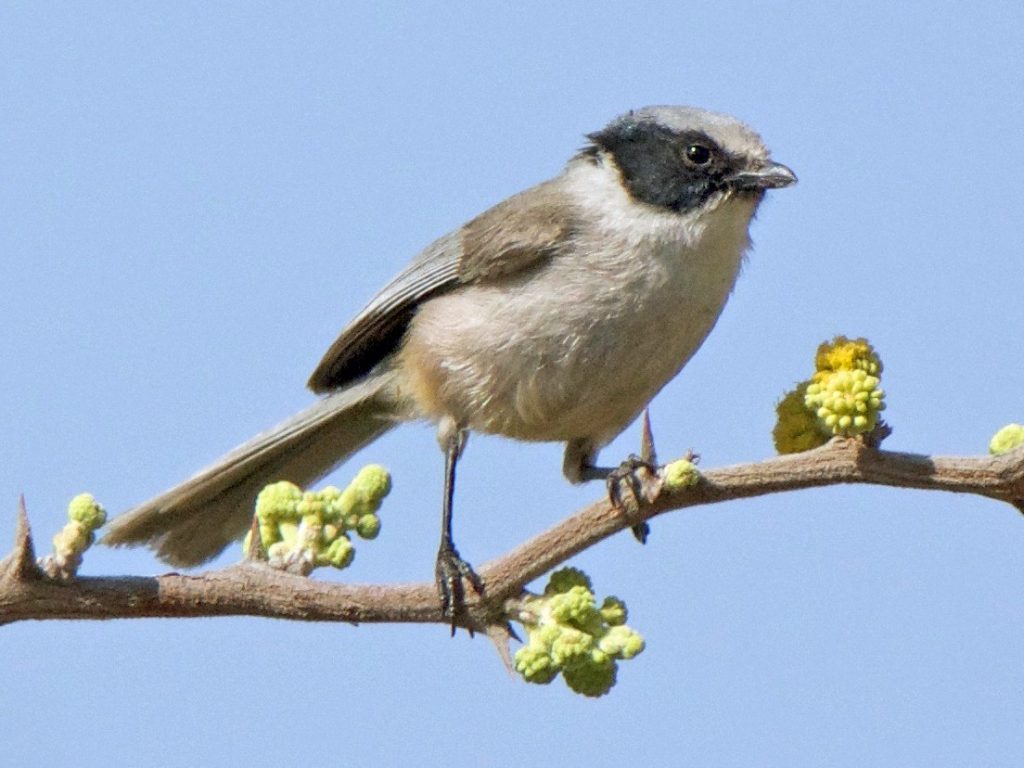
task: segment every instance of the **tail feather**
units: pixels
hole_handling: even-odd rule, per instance
[[[268,483],[286,479],[304,487],[326,474],[344,460],[394,426],[394,400],[389,373],[378,373],[351,387],[328,396],[284,422],[246,442],[182,484],[112,520],[102,543],[113,546],[148,544],[162,560],[176,566],[195,566],[216,556],[249,528],[255,496]]]

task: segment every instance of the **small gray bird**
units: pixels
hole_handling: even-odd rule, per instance
[[[595,466],[598,451],[632,422],[662,387],[680,371],[711,331],[732,289],[749,243],[748,226],[766,190],[795,183],[793,171],[773,161],[757,133],[732,117],[688,107],[657,106],[629,112],[592,135],[559,176],[505,200],[426,248],[356,316],[331,346],[309,380],[310,389],[326,396],[306,410],[247,442],[186,482],[113,520],[103,542],[111,545],[150,544],[162,560],[178,566],[193,566],[214,557],[249,527],[255,497],[264,484],[283,479],[307,486],[402,420],[427,419],[436,423],[446,465],[441,542],[435,572],[445,614],[453,618],[462,596],[462,576],[479,591],[482,584],[453,545],[451,516],[456,464],[470,430],[523,440],[566,442],[563,472],[572,483],[607,477],[612,470]]]

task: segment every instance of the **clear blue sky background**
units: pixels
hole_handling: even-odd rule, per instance
[[[797,187],[770,195],[752,229],[756,247],[723,318],[695,360],[653,403],[655,434],[665,459],[696,447],[708,468],[770,456],[774,401],[809,370],[816,343],[836,333],[869,336],[884,356],[893,449],[949,454],[982,453],[996,427],[1022,418],[1024,17],[1021,3],[620,2],[483,4],[446,1],[428,4],[3,3],[0,18],[0,526],[12,531],[18,493],[24,492],[41,547],[61,524],[67,499],[87,489],[117,512],[173,484],[230,447],[312,401],[302,384],[339,329],[420,247],[507,195],[555,174],[589,132],[631,106],[689,102],[746,118],[801,178]],[[619,686],[598,702],[508,678],[487,640],[453,639],[440,626],[303,625],[252,619],[21,624],[0,628],[0,750],[7,765],[215,765],[320,763],[366,765],[1018,766],[1024,759],[1024,518],[994,501],[853,486],[771,497],[676,513],[657,520],[646,549],[624,534],[578,557],[601,591],[624,597],[649,649],[621,670]],[[571,488],[560,476],[561,448],[474,437],[464,460],[457,502],[457,537],[464,555],[482,564],[602,494],[601,487]],[[394,431],[358,458],[387,464],[396,477],[380,540],[362,546],[346,579],[382,582],[430,579],[436,545],[442,462],[426,425]],[[99,551],[87,557],[86,574],[159,573],[164,568],[144,551]],[[615,461],[637,446],[636,426],[604,453]]]

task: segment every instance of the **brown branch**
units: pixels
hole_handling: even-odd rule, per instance
[[[814,451],[705,471],[697,486],[663,491],[654,502],[625,513],[604,500],[591,505],[478,570],[486,585],[485,596],[468,595],[466,616],[458,623],[482,631],[505,624],[505,601],[519,596],[525,584],[607,537],[665,512],[701,505],[812,487],[856,483],[975,494],[1006,502],[1024,511],[1024,447],[998,457],[938,457],[882,451],[854,440],[836,440]],[[64,584],[48,579],[35,565],[30,532],[22,505],[14,551],[0,563],[0,624],[32,619],[92,619],[247,615],[313,621],[378,622],[448,622],[441,614],[434,584],[362,585],[321,582],[276,571],[254,562],[194,575],[172,573],[155,577],[78,578]]]

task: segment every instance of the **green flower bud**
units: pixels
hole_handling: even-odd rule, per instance
[[[598,642],[599,650],[612,657],[629,659],[641,652],[644,648],[644,642],[641,636],[637,633],[625,626],[615,626],[610,628]]]
[[[577,659],[584,657],[588,657],[594,645],[594,637],[580,630],[569,627],[564,627],[561,632],[551,645],[551,657],[555,664],[560,666],[568,664]]]
[[[64,558],[83,553],[94,542],[94,535],[90,529],[78,521],[70,521],[63,529],[54,536],[52,542],[56,553]]]
[[[529,633],[529,645],[538,650],[544,650],[545,653],[549,653],[554,644],[561,636],[563,629],[559,624],[544,624]]]
[[[379,465],[369,465],[362,468],[357,474],[350,486],[354,488],[361,500],[369,504],[379,504],[382,499],[388,495],[391,489],[391,477],[387,470]]]
[[[616,597],[610,596],[605,598],[601,607],[600,612],[602,619],[608,624],[614,626],[621,625],[625,623],[627,619],[627,610],[625,604]]]
[[[381,525],[380,518],[374,514],[367,514],[359,518],[355,527],[355,530],[360,537],[367,540],[374,539],[379,533]]]
[[[1005,426],[998,431],[992,438],[989,445],[989,450],[992,455],[1000,455],[1008,452],[1020,445],[1024,444],[1024,425],[1013,423]]]
[[[355,555],[355,551],[350,541],[346,536],[342,535],[331,543],[327,550],[322,556],[323,560],[323,564],[328,564],[336,568],[341,569],[348,567],[352,562]]]
[[[106,522],[107,514],[105,510],[95,499],[91,494],[83,493],[74,497],[68,505],[68,519],[80,523],[89,530],[96,530]]]
[[[815,374],[815,379],[806,387],[805,406],[814,412],[818,419],[819,427],[834,435],[853,436],[870,432],[876,426],[878,413],[884,409],[884,392],[878,387],[879,379],[860,369]]]
[[[528,682],[538,684],[547,684],[552,681],[559,671],[547,653],[527,645],[517,650],[514,657],[514,665],[516,670]]]
[[[335,486],[328,486],[319,491],[319,496],[323,504],[321,514],[324,522],[337,523],[341,516],[340,501],[343,492]]]
[[[697,485],[700,481],[701,475],[695,464],[688,460],[682,459],[667,464],[663,469],[663,485],[666,490],[673,491]]]
[[[361,505],[360,496],[354,487],[351,485],[342,490],[337,500],[333,502],[331,506],[335,513],[338,519],[343,519],[358,509]]]
[[[256,498],[255,513],[260,520],[268,522],[279,519],[291,519],[297,517],[297,506],[304,496],[302,490],[292,483],[285,481],[281,481],[265,486]]]
[[[303,493],[295,508],[296,514],[304,518],[314,517],[318,519],[322,519],[325,503],[318,493],[308,491]]]
[[[550,596],[550,610],[552,618],[561,623],[567,623],[582,625],[590,621],[594,616],[596,609],[596,603],[594,595],[586,586],[573,586],[566,592]]]

